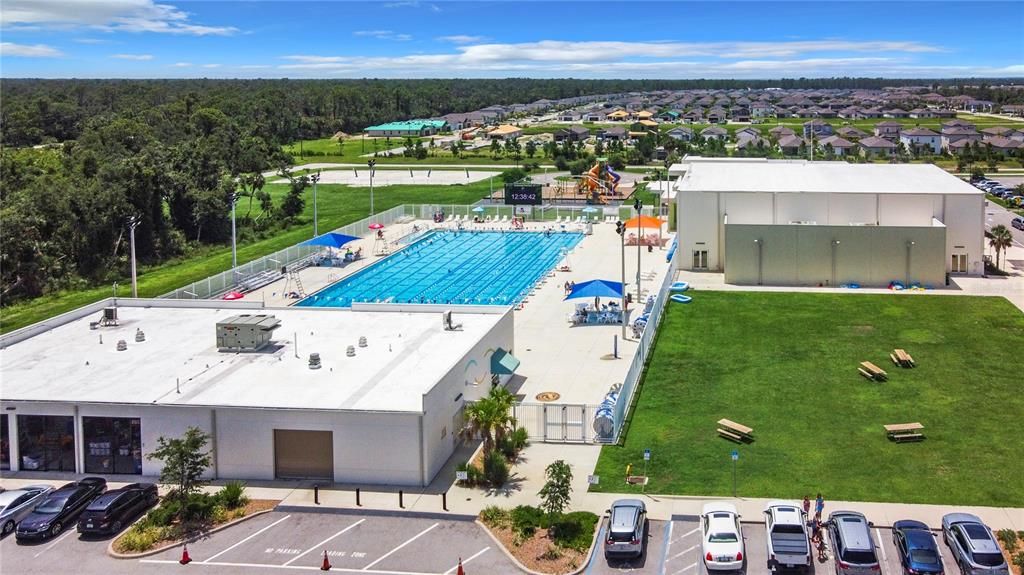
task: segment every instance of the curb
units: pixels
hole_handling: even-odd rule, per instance
[[[529,569],[518,560],[492,532],[483,522],[478,519],[474,521],[488,536],[512,563],[523,572],[532,575],[552,575]],[[563,575],[578,575],[588,569],[593,559],[594,553],[597,547],[598,540],[597,535],[603,526],[604,517],[599,515],[599,520],[595,525],[595,529],[590,548],[584,557],[585,561],[575,570]]]
[[[348,515],[399,517],[419,517],[429,519],[436,519],[458,521],[475,521],[478,516],[469,514],[407,510],[400,510],[365,508],[331,507],[319,507],[288,505],[274,507],[275,511],[294,513],[314,513]]]
[[[187,540],[172,543],[150,550],[138,553],[129,553],[125,554],[119,553],[114,550],[114,543],[121,538],[122,534],[112,539],[107,548],[107,552],[108,556],[118,559],[133,559],[151,556],[176,547],[195,541],[198,537],[192,537]],[[278,510],[275,508],[263,510],[234,520],[202,533],[202,536],[207,536],[264,514]],[[132,525],[142,520],[146,516],[144,515],[137,520]]]

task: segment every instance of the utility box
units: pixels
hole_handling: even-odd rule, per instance
[[[274,316],[262,314],[255,315],[241,314],[226,319],[216,324],[216,338],[218,350],[235,351],[256,351],[268,344],[271,340],[272,332],[280,327],[281,321]]]

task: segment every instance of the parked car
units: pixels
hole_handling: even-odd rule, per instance
[[[1011,222],[1011,226],[1020,230],[1024,230],[1024,217],[1019,216],[1014,218]]]
[[[965,513],[951,513],[942,517],[943,540],[949,548],[962,573],[966,575],[1009,575],[1010,571],[992,532],[977,516]]]
[[[894,523],[892,527],[892,536],[894,545],[897,550],[904,575],[942,575],[944,571],[941,556],[936,541],[936,535],[922,522],[911,520],[902,520]]]
[[[611,559],[617,557],[641,557],[644,551],[646,526],[646,507],[642,501],[634,499],[623,499],[615,501],[607,512],[609,516],[607,534],[604,544],[604,551],[606,559]]]
[[[789,569],[808,571],[812,564],[812,552],[807,525],[807,515],[797,502],[773,501],[768,503],[764,512],[766,529],[767,563],[768,569],[778,571]]]
[[[713,503],[704,504],[700,517],[702,538],[702,552],[705,565],[707,570],[742,570],[744,559],[744,544],[740,522],[740,517],[734,505],[727,503]]]
[[[835,558],[836,575],[877,575],[880,571],[880,565],[875,551],[876,547],[870,532],[871,524],[863,514],[850,511],[837,511],[830,514],[826,525]]]
[[[15,530],[16,525],[25,517],[30,514],[46,495],[54,490],[54,486],[42,485],[32,485],[0,493],[0,532],[0,536],[6,536]]]
[[[105,535],[118,533],[122,528],[151,506],[155,505],[159,498],[156,485],[151,483],[133,483],[119,489],[108,491],[93,500],[81,515],[78,522],[77,531],[85,535]]]
[[[98,477],[88,477],[76,482],[70,483],[50,493],[39,504],[32,513],[25,517],[17,526],[15,533],[17,541],[40,540],[59,535],[67,525],[73,524],[78,515],[83,511],[92,499],[106,490],[106,480]]]

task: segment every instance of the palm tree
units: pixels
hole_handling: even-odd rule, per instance
[[[494,386],[488,396],[468,405],[465,411],[466,425],[460,432],[460,436],[466,439],[482,437],[485,455],[494,450],[495,446],[500,444],[506,435],[514,430],[517,424],[516,420],[510,412],[516,398],[506,388],[499,386]]]
[[[1013,242],[1013,237],[1011,231],[1004,225],[999,225],[991,228],[991,237],[988,245],[996,251],[996,258],[995,263],[997,269],[1001,269],[999,265],[1000,254],[1011,246]]]

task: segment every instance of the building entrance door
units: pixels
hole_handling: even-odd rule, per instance
[[[707,250],[693,250],[693,258],[692,269],[708,269],[708,254]]]
[[[333,481],[334,472],[333,457],[333,440],[331,431],[285,430],[274,429],[275,476],[280,479],[328,479]]]
[[[952,257],[951,273],[968,273],[967,260],[967,254],[953,254]]]

